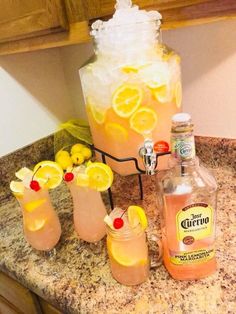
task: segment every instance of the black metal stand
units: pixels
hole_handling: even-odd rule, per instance
[[[102,157],[102,162],[106,164],[106,157],[108,157],[118,162],[124,162],[133,161],[135,165],[135,167],[138,172],[138,178],[140,194],[140,199],[143,200],[143,193],[142,174],[146,174],[146,171],[141,169],[139,166],[137,158],[133,157],[122,158],[118,158],[107,153],[98,148],[93,145],[90,145],[91,149],[95,151],[100,153]],[[109,188],[108,191],[109,200],[112,211],[114,208],[113,198],[112,195],[111,188]],[[156,168],[158,164],[158,158],[165,155],[169,155],[171,153],[169,150],[168,152],[158,153],[156,153]]]

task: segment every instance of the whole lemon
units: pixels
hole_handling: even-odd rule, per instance
[[[83,147],[81,151],[82,156],[83,155],[85,160],[87,160],[91,158],[92,157],[92,153],[91,149],[87,147]]]
[[[55,157],[55,159],[56,161],[59,156],[70,157],[70,155],[67,151],[63,150],[60,150],[56,153]]]
[[[56,162],[61,166],[63,170],[65,170],[69,167],[72,167],[73,163],[72,164],[72,160],[69,154],[68,155],[66,154],[58,154],[60,155],[56,157]]]
[[[73,154],[78,153],[82,151],[82,150],[85,146],[83,144],[79,143],[75,144],[74,144],[71,149],[71,155],[75,155]]]
[[[76,153],[74,153],[71,157],[72,161],[74,165],[81,165],[84,161],[85,160],[83,155],[81,154],[83,153],[78,152]]]

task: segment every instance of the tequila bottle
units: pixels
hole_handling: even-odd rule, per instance
[[[199,163],[199,159],[196,157],[193,130],[193,126],[190,115],[185,113],[180,113],[173,116],[172,120],[171,141],[171,156],[169,160],[169,164],[170,168],[164,176],[159,180],[160,198],[162,209],[162,236],[164,255],[163,253],[164,264],[171,276],[176,279],[183,280],[187,280],[203,278],[213,273],[216,269],[215,246],[216,199],[217,185],[215,178],[204,166]]]

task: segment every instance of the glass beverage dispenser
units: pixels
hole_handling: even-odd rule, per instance
[[[143,161],[139,154],[140,148],[144,146],[144,141],[149,140],[153,141],[156,153],[168,151],[171,125],[171,117],[181,109],[182,91],[181,86],[180,57],[172,50],[163,45],[159,40],[159,32],[161,15],[156,11],[150,11],[140,10],[128,0],[119,0],[116,5],[116,11],[112,18],[105,22],[98,20],[92,25],[92,35],[95,41],[95,60],[80,69],[80,74],[87,113],[95,147],[117,158],[123,158],[134,157],[138,159],[140,168],[144,169]],[[123,163],[107,158],[107,162],[113,170],[122,175],[129,175],[137,172],[133,162],[127,162]],[[162,156],[158,162],[158,169],[166,168],[166,158]]]

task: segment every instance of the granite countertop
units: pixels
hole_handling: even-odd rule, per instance
[[[92,314],[96,313],[123,314],[139,313],[184,314],[215,314],[236,313],[236,237],[235,180],[232,167],[220,165],[213,169],[219,184],[217,228],[217,247],[218,271],[208,278],[196,281],[176,281],[170,277],[163,265],[155,266],[151,269],[149,280],[141,285],[133,287],[122,286],[114,280],[110,273],[105,244],[105,240],[101,241],[98,245],[85,243],[77,238],[73,229],[72,214],[72,204],[70,196],[64,184],[51,192],[53,203],[58,212],[62,227],[62,236],[57,248],[57,252],[55,256],[50,257],[36,251],[29,246],[23,237],[21,211],[15,199],[9,195],[2,199],[0,207],[0,270],[9,275],[58,308],[64,313]],[[160,221],[158,211],[155,206],[155,177],[149,177],[143,176],[144,192],[145,196],[143,201],[139,200],[137,176],[130,176],[125,178],[116,177],[113,192],[115,205],[125,207],[131,204],[139,204],[145,208],[149,219],[149,226],[147,231],[149,240],[154,235],[159,236]]]

